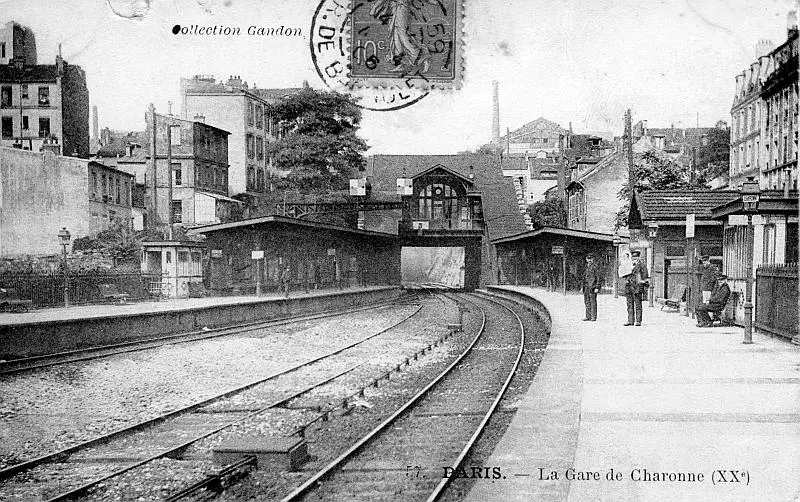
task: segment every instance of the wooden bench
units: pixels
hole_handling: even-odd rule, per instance
[[[686,288],[684,288],[683,293],[681,298],[669,298],[664,300],[664,304],[660,310],[664,311],[665,308],[669,309],[668,312],[680,312],[680,308],[681,302],[686,302]]]
[[[19,313],[28,312],[29,308],[32,304],[32,300],[20,298],[15,288],[0,288],[0,311],[7,311]]]
[[[120,292],[115,284],[100,284],[98,287],[101,297],[106,301],[119,301],[119,303],[124,303],[130,295],[124,292]]]

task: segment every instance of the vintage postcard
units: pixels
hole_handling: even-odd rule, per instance
[[[358,500],[381,501],[800,501],[800,366],[798,238],[798,0],[100,0],[0,0],[0,501]]]

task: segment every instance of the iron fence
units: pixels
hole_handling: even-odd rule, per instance
[[[755,326],[759,329],[790,338],[798,336],[798,264],[765,265],[759,266],[756,273],[756,299]]]
[[[98,287],[103,284],[111,284],[121,293],[127,293],[129,300],[140,300],[149,298],[148,287],[153,278],[146,274],[138,273],[92,273],[81,272],[68,275],[68,283],[69,299],[71,304],[84,304],[105,301]],[[14,288],[19,298],[32,300],[34,306],[41,307],[64,305],[64,284],[65,278],[63,273],[56,271],[41,273],[0,273],[0,288]]]

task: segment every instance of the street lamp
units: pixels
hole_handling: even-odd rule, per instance
[[[752,177],[748,177],[748,181],[743,183],[740,190],[743,210],[747,215],[747,241],[746,259],[747,263],[746,276],[746,285],[744,309],[745,315],[745,330],[743,344],[752,344],[753,306],[752,299],[753,277],[753,263],[754,231],[752,221],[752,215],[758,212],[758,206],[760,195],[759,183]]]
[[[614,298],[618,298],[618,257],[619,247],[621,243],[621,238],[619,234],[618,230],[615,229],[612,239],[612,243],[614,247],[614,261],[613,268],[614,272],[613,277],[613,282]]]
[[[64,306],[69,308],[69,292],[68,275],[67,252],[67,247],[69,244],[71,236],[69,231],[63,226],[62,229],[58,232],[58,236],[62,249],[64,279],[64,291],[63,289]]]
[[[654,274],[655,251],[655,239],[658,235],[659,225],[651,222],[648,226],[648,237],[651,242],[648,254],[650,265],[649,269],[651,274]],[[652,278],[649,282],[649,306],[654,307],[654,282]]]

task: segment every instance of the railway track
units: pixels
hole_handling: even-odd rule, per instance
[[[84,496],[102,484],[108,484],[112,479],[160,458],[177,458],[190,447],[200,441],[298,397],[349,373],[360,365],[335,373],[304,387],[299,391],[273,398],[258,407],[231,413],[218,413],[219,403],[248,390],[290,374],[366,342],[398,326],[418,313],[422,307],[420,305],[415,311],[392,326],[366,337],[351,344],[269,376],[163,415],[111,433],[7,468],[0,471],[0,493],[12,500],[30,500],[30,498],[18,498],[14,495],[30,487],[31,481],[37,479],[57,479],[58,490],[46,482],[37,487],[46,500],[70,500]],[[86,480],[79,475],[70,477],[71,466],[92,464],[103,465],[102,474],[93,472]],[[150,452],[153,444],[157,444],[155,453]],[[218,410],[209,410],[216,405]]]
[[[186,343],[243,333],[297,322],[322,319],[393,306],[418,301],[419,294],[414,290],[405,298],[358,307],[325,311],[313,314],[278,318],[270,320],[220,328],[211,328],[187,333],[171,334],[159,337],[133,341],[117,344],[94,347],[26,358],[21,358],[0,362],[0,376],[18,373],[75,362],[88,361],[119,354],[134,352],[160,347],[169,344]]]
[[[335,459],[323,466],[301,485],[283,498],[283,502],[299,500],[436,500],[441,496],[450,481],[461,472],[463,461],[495,411],[518,367],[525,341],[525,330],[521,319],[512,309],[491,299],[474,297],[469,301],[482,312],[481,326],[468,348],[438,376],[391,415]],[[497,472],[481,470],[480,474],[488,477],[499,476]]]

